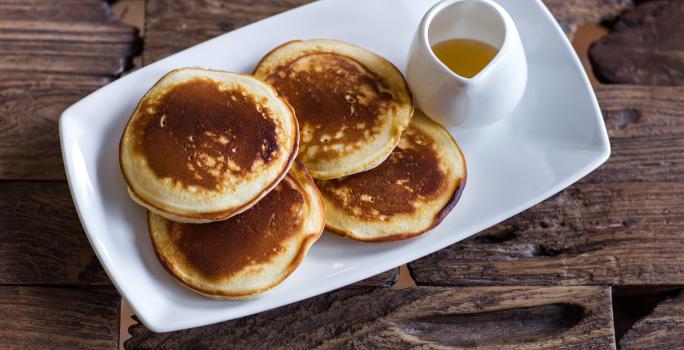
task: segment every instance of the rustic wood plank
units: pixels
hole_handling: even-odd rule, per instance
[[[555,285],[610,284],[618,286],[641,285],[684,285],[684,150],[684,88],[617,86],[605,86],[598,89],[597,95],[609,129],[613,153],[607,164],[583,180],[537,206],[471,238],[408,265],[418,285]]]
[[[655,350],[664,349],[684,349],[684,293],[680,293],[677,297],[665,301],[658,305],[653,312],[649,315],[636,322],[620,341],[620,347],[624,350],[640,350],[651,349]]]
[[[4,286],[0,286],[0,349],[117,349],[119,334],[119,312],[120,298],[114,287],[93,287],[85,289],[66,287]]]
[[[61,158],[57,122],[62,111],[71,104],[121,74],[130,65],[131,59],[140,51],[140,39],[135,28],[121,23],[116,18],[106,2],[99,0],[68,0],[59,2],[0,0],[0,71],[0,161],[0,179],[38,179],[45,180],[64,179],[64,172]]]
[[[259,314],[219,324],[170,333],[152,333],[139,323],[129,328],[132,338],[124,343],[126,349],[220,348],[228,344],[236,348],[267,349],[349,349],[384,348],[403,349],[410,348],[433,349],[451,347],[477,347],[481,349],[615,349],[610,301],[610,289],[603,287],[494,287],[448,288],[416,287],[400,290],[381,288],[347,288]]]
[[[58,119],[61,112],[71,104],[109,81],[111,77],[82,76],[20,72],[3,73],[3,79],[0,79],[0,179],[64,179],[64,173],[58,136]]]
[[[0,284],[110,284],[108,279],[91,248],[80,224],[66,182],[0,182],[0,211],[2,215],[0,222]]]
[[[0,70],[19,72],[23,71],[30,72],[62,73],[65,74],[77,74],[93,76],[106,76],[112,73],[119,74],[123,71],[127,58],[123,57],[96,57],[84,55],[85,56],[67,56],[59,54],[46,54],[39,56],[31,56],[24,54],[17,55],[5,54],[0,64]]]
[[[108,59],[112,57],[127,57],[136,55],[139,49],[127,43],[112,43],[90,42],[62,42],[52,41],[48,42],[23,40],[14,42],[0,41],[0,51],[10,54],[34,55],[45,56],[55,55],[79,57],[99,57]]]
[[[592,45],[589,51],[589,57],[592,63],[594,71],[599,80],[606,83],[658,85],[684,85],[684,20],[684,1],[660,0],[651,2],[646,2],[636,7],[620,19],[613,28],[613,32],[604,37]]]
[[[621,13],[633,5],[633,0],[542,0],[552,13],[568,36],[572,37],[579,26],[589,24],[593,24],[615,19]]]
[[[0,0],[0,20],[11,20],[24,19],[28,18],[41,21],[68,21],[76,19],[83,22],[100,23],[106,22],[113,23],[117,22],[109,6],[106,1],[98,0],[62,0],[58,1],[30,0]]]
[[[175,0],[171,1],[163,0],[149,0],[146,4],[146,36],[143,53],[143,63],[148,64],[181,50],[211,38],[259,20],[307,3],[313,0],[286,0],[282,1],[270,0],[241,0],[228,2],[217,0],[191,0],[187,1]]]

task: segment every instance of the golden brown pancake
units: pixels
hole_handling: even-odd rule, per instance
[[[216,298],[229,299],[242,299],[251,298],[277,285],[296,269],[310,247],[320,236],[324,228],[324,211],[322,199],[312,180],[301,164],[296,163],[281,183],[265,197],[250,209],[225,221],[202,224],[188,224],[172,222],[152,213],[148,215],[149,227],[154,249],[162,265],[184,285],[201,294]]]
[[[300,127],[301,140],[298,158],[305,164],[312,177],[319,179],[331,179],[363,171],[375,167],[387,157],[399,141],[402,131],[408,126],[413,110],[412,99],[407,85],[401,73],[387,60],[367,50],[335,40],[290,41],[276,48],[264,57],[255,70],[254,75],[270,83],[295,109]]]
[[[326,228],[335,233],[357,240],[367,242],[383,242],[414,238],[426,232],[440,223],[456,204],[465,185],[466,175],[465,160],[457,144],[446,130],[417,111],[409,127],[403,134],[398,146],[384,162],[374,169],[342,178],[316,182],[323,196],[326,208]]]
[[[226,219],[247,209],[265,195],[285,176],[298,150],[298,128],[293,110],[270,86],[252,77],[226,72],[186,68],[172,71],[155,84],[140,102],[127,125],[120,143],[120,165],[132,198],[155,213],[175,221],[201,223]]]

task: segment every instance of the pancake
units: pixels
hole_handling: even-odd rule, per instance
[[[326,209],[326,228],[335,233],[357,240],[367,242],[383,242],[407,239],[419,236],[439,224],[453,208],[458,200],[466,182],[466,168],[464,158],[457,144],[446,130],[420,113],[416,112],[409,127],[403,134],[398,146],[382,164],[371,170],[343,178],[316,182],[323,196]]]
[[[276,48],[264,57],[253,72],[255,76],[270,83],[295,109],[300,127],[301,140],[298,159],[304,163],[312,177],[316,179],[331,179],[363,171],[375,167],[387,157],[399,141],[402,132],[408,126],[413,110],[412,97],[402,74],[387,60],[367,50],[334,40],[290,41]]]
[[[226,72],[185,68],[170,72],[154,85],[142,99],[127,124],[120,143],[120,165],[132,198],[153,212],[174,221],[197,223],[224,220],[247,209],[265,195],[284,177],[297,153],[299,134],[294,112],[287,102],[279,97],[272,87],[253,77]]]
[[[201,294],[215,298],[228,299],[250,299],[277,285],[296,269],[310,247],[320,236],[324,228],[324,209],[322,199],[311,178],[301,164],[297,163],[291,169],[288,175],[268,195],[247,211],[225,221],[202,224],[175,223],[152,213],[148,214],[149,228],[154,249],[162,265],[184,285]]]

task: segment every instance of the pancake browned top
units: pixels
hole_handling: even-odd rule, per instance
[[[362,171],[373,167],[386,158],[398,141],[401,133],[408,123],[413,108],[409,92],[401,74],[386,60],[365,50],[340,42],[328,40],[291,42],[275,49],[265,57],[255,71],[255,75],[269,82],[295,109],[299,123],[301,136],[299,158],[307,167],[314,178],[325,179],[338,177]]]
[[[184,284],[201,293],[216,297],[243,297],[257,294],[277,284],[295,269],[309,247],[321,234],[324,224],[322,201],[313,181],[301,165],[293,167],[290,173],[269,194],[248,210],[225,221],[202,224],[186,224],[169,221],[150,213],[150,230],[156,252],[164,266]]]
[[[316,182],[326,202],[327,222],[329,230],[356,239],[369,242],[388,241],[415,237],[435,226],[442,220],[455,204],[465,183],[465,163],[458,147],[446,130],[417,112],[409,128],[403,133],[400,143],[385,161],[374,169],[342,178]]]
[[[299,133],[294,111],[276,92],[270,85],[252,77],[226,72],[187,68],[172,71],[160,79],[141,100],[124,130],[120,146],[120,165],[132,198],[150,210],[174,221],[200,223],[223,220],[247,209],[272,189],[285,175],[297,153]]]
[[[268,164],[279,148],[276,138],[276,123],[270,116],[270,110],[261,108],[262,102],[258,103],[242,88],[222,90],[218,82],[205,78],[196,78],[171,87],[164,95],[154,100],[144,100],[140,108],[141,114],[134,122],[134,129],[140,134],[133,136],[140,140],[135,146],[135,151],[146,160],[148,164],[159,178],[171,178],[173,182],[185,186],[197,186],[209,189],[219,189],[230,184],[224,179],[236,176],[243,176],[249,172],[253,164],[258,160]]]
[[[389,116],[388,111],[396,113],[396,107],[393,102],[393,97],[383,80],[352,58],[334,54],[310,54],[299,58],[267,77],[266,81],[272,84],[281,95],[285,97],[295,110],[300,124],[301,138],[300,143],[302,151],[300,159],[306,163],[314,162],[318,159],[336,158],[349,149],[357,150],[364,144],[369,143],[379,128]]]
[[[290,179],[286,178],[269,193],[269,194],[247,211],[227,220],[205,224],[185,224],[167,221],[168,231],[182,258],[200,274],[205,278],[213,280],[221,280],[232,276],[250,266],[269,263],[271,259],[286,250],[285,243],[297,235],[301,229],[304,220],[298,214],[303,210],[304,200],[302,195],[292,183]]]
[[[387,160],[372,170],[338,179],[318,182],[321,190],[325,195],[327,199],[333,202],[348,214],[367,220],[377,220],[397,214],[413,214],[419,209],[414,205],[419,200],[423,201],[438,197],[448,186],[446,174],[441,171],[437,153],[432,149],[432,145],[425,141],[426,135],[419,131],[413,130],[406,130],[400,144],[390,155]]]

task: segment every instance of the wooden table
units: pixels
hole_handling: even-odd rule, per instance
[[[138,323],[130,328],[131,338],[124,343],[125,349],[228,348],[458,348],[477,346],[490,349],[684,349],[684,247],[684,86],[684,1],[654,0],[634,6],[631,0],[545,0],[570,37],[583,25],[602,22],[610,28],[610,33],[593,44],[589,52],[595,75],[603,82],[595,88],[609,131],[613,153],[607,164],[573,186],[537,206],[471,238],[409,264],[416,288],[388,288],[397,280],[398,269],[333,292],[251,317],[179,332],[154,334]],[[130,69],[133,57],[141,54],[144,65],[203,40],[304,3],[309,0],[218,1],[214,0],[147,0],[144,42],[136,29],[117,20],[107,3],[100,0],[0,0],[0,271],[0,348],[116,349],[119,345],[120,298],[96,259],[78,221],[64,177],[57,131],[58,116],[65,107]]]

